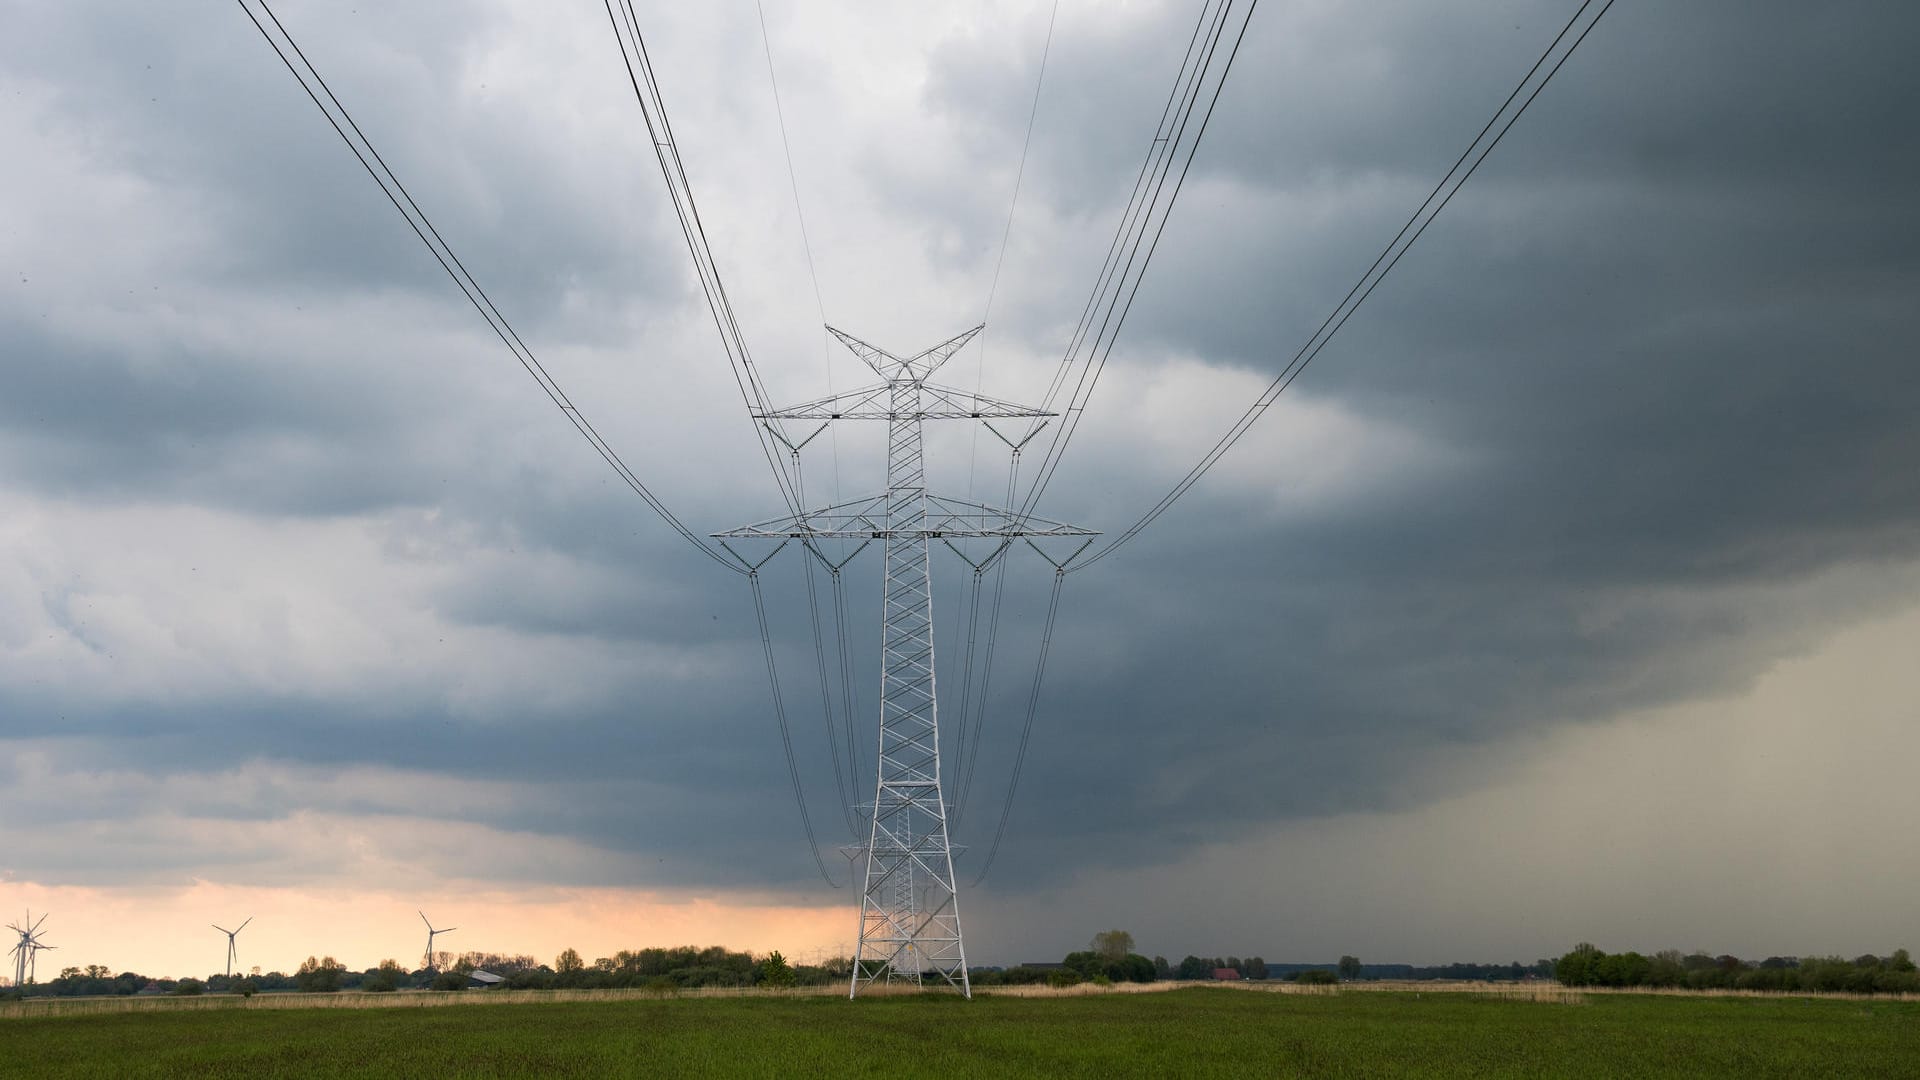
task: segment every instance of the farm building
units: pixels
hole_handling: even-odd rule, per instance
[[[469,973],[469,980],[467,989],[492,989],[504,986],[506,982],[504,977],[479,969],[475,969]]]

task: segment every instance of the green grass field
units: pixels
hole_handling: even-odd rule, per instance
[[[879,1076],[965,1074],[988,1076],[1634,1077],[1775,1076],[1913,1077],[1920,1074],[1920,1002],[1595,994],[1563,1002],[1518,1000],[1478,994],[1369,992],[1311,995],[1193,988],[1156,993],[1043,998],[900,996],[850,1002],[834,997],[675,998],[419,1008],[196,1008],[0,1019],[0,1075],[261,1077],[266,1076]]]

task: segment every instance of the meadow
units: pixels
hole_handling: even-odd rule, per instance
[[[1911,1077],[1920,1058],[1920,1002],[1865,999],[1569,992],[1556,987],[1501,994],[1403,990],[1290,994],[1190,986],[1157,993],[981,994],[973,1002],[933,994],[887,995],[850,1003],[837,994],[674,995],[557,999],[550,995],[377,995],[387,1007],[351,1008],[352,999],[234,999],[134,1003],[109,1010],[77,1002],[61,1009],[0,1012],[0,1075],[36,1076],[579,1076],[888,1076],[963,1071],[990,1076],[1635,1077],[1764,1076]],[[409,997],[450,1007],[406,1007]]]

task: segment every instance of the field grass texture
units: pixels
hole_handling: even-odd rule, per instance
[[[314,998],[194,999],[95,1010],[82,1002],[0,1018],[0,1076],[269,1076],[892,1076],[954,1070],[990,1076],[1643,1077],[1754,1076],[1913,1077],[1920,1061],[1920,1003],[1879,999],[1580,993],[1554,987],[1493,993],[1402,991],[1283,993],[1192,987],[1159,993],[983,994],[970,1003],[950,995],[896,994],[849,1002],[837,994],[557,997],[553,995],[383,995],[385,1008],[314,1007]],[[408,996],[420,1002],[509,1004],[516,1007],[404,1008]]]

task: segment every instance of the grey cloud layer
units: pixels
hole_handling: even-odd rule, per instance
[[[1295,393],[1459,459],[1413,488],[1384,483],[1303,507],[1273,496],[1342,447],[1296,449],[1204,487],[1123,556],[1072,580],[1010,846],[996,872],[1013,889],[1326,810],[1408,806],[1465,780],[1427,768],[1438,756],[1555,724],[1728,691],[1835,625],[1901,602],[1862,584],[1810,592],[1816,574],[1916,555],[1914,190],[1920,161],[1887,110],[1917,89],[1898,46],[1914,17],[1897,5],[1833,16],[1793,4],[1621,5]],[[195,25],[35,13],[36,50],[4,54],[10,84],[55,89],[34,120],[84,132],[97,149],[62,166],[166,192],[128,222],[187,205],[200,248],[167,258],[122,235],[84,237],[104,254],[125,243],[183,308],[125,300],[124,320],[151,342],[81,332],[111,266],[11,273],[0,315],[9,391],[0,405],[0,449],[15,498],[122,506],[193,504],[267,521],[366,515],[389,538],[364,573],[393,581],[397,605],[476,648],[564,648],[636,659],[518,675],[504,707],[469,701],[460,668],[397,665],[372,695],[239,679],[183,702],[81,701],[58,685],[0,685],[1,736],[87,735],[90,754],[161,774],[259,759],[522,778],[542,793],[448,816],[566,836],[717,884],[805,881],[743,589],[697,563],[612,485],[443,281],[242,20]],[[1053,490],[1052,515],[1114,529],[1187,462],[1155,459],[1143,432],[1190,421],[1137,409],[1144,380],[1178,360],[1271,373],[1357,274],[1564,18],[1563,4],[1369,8],[1366,18],[1263,7],[1077,450]],[[701,529],[772,512],[699,308],[615,78],[589,98],[499,100],[478,73],[554,61],[554,49],[513,52],[505,10],[366,31],[339,14],[293,9],[286,18],[507,311],[615,420],[601,420]],[[846,161],[797,146],[831,317],[880,340],[940,336],[985,296],[1038,43],[964,34],[928,46],[919,132],[840,133]],[[1063,11],[992,331],[988,392],[1031,393],[1084,296],[1192,15],[1184,8],[1112,20]],[[764,94],[746,84],[703,98],[725,70],[759,78],[755,31],[732,15],[712,26],[656,14],[673,102],[736,295],[782,389],[818,383],[811,308]],[[1019,571],[968,840],[986,840],[1020,714],[1042,574]],[[834,822],[797,563],[769,582],[817,823]],[[832,126],[831,50],[774,20],[795,132]],[[856,657],[870,674],[875,582],[861,579]],[[50,242],[16,209],[8,232],[51,263]],[[240,318],[253,338],[221,345],[218,326]],[[425,652],[439,634],[421,629],[392,647]],[[22,627],[76,620],[20,612]],[[49,186],[9,197],[57,203]]]

